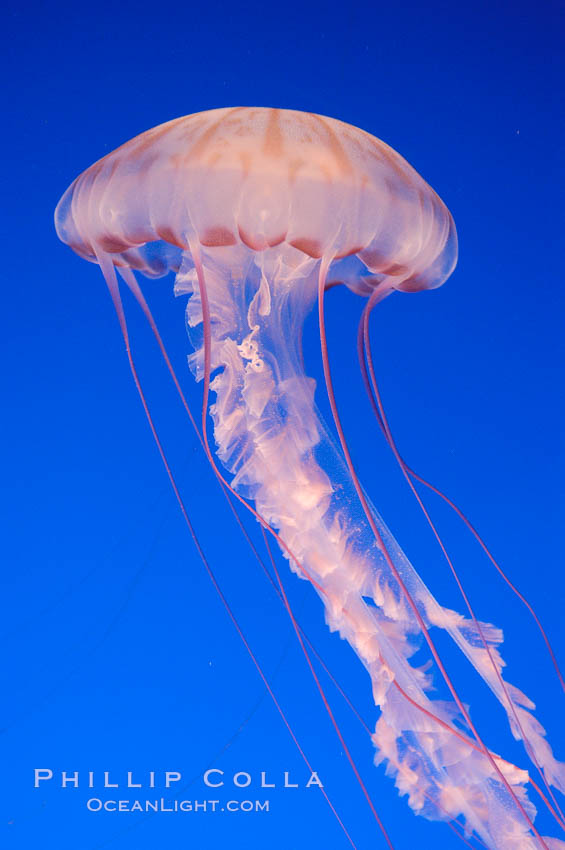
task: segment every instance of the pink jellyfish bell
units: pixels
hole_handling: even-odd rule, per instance
[[[175,293],[189,295],[185,319],[194,350],[189,360],[193,375],[205,385],[200,440],[218,476],[276,538],[292,570],[312,583],[325,607],[327,624],[349,642],[368,672],[378,716],[372,736],[378,763],[382,761],[415,812],[431,819],[463,819],[465,829],[496,850],[552,850],[562,843],[540,837],[533,823],[535,811],[524,792],[528,774],[491,752],[484,744],[448,676],[429,632],[434,627],[447,631],[502,704],[515,737],[523,739],[529,755],[549,784],[565,789],[564,766],[555,761],[527,697],[503,680],[499,629],[477,621],[469,605],[467,618],[440,605],[419,577],[362,489],[351,461],[334,398],[325,340],[324,290],[338,281],[368,298],[365,319],[375,304],[394,290],[413,291],[440,286],[452,272],[458,255],[455,228],[449,210],[412,167],[387,145],[361,130],[331,118],[296,111],[262,108],[216,109],[180,118],[143,133],[94,164],[74,181],[58,204],[55,217],[58,236],[84,258],[99,263],[113,296],[127,342],[127,328],[119,294],[116,268],[133,291],[156,330],[134,272],[155,278],[176,271]],[[314,404],[315,382],[304,373],[301,346],[303,321],[317,300],[326,386],[339,440],[338,447]],[[431,675],[410,662],[422,636],[451,693],[451,704],[430,697]],[[222,475],[213,461],[206,432],[206,412],[212,416],[217,455],[227,472]],[[208,410],[209,391],[216,395]]]

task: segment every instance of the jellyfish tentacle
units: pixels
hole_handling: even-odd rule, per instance
[[[326,275],[329,261],[323,257],[318,280],[318,312],[323,366],[327,392],[339,440],[353,485],[372,533],[409,607],[412,611],[420,627],[434,659],[439,668],[460,712],[496,773],[511,796],[518,810],[542,846],[546,847],[523,804],[479,735],[466,708],[459,697],[428,632],[429,625],[438,625],[448,630],[458,645],[470,659],[475,655],[474,667],[478,662],[477,651],[462,634],[463,621],[460,615],[439,605],[410,564],[410,572],[400,570],[391,554],[399,546],[391,539],[388,543],[385,536],[392,536],[383,534],[375,512],[361,486],[355,471],[338,413],[331,377],[325,330],[324,307],[324,295]],[[489,642],[493,644],[501,641],[492,627],[489,631]],[[473,621],[464,623],[467,630],[474,630]],[[415,590],[406,583],[406,572]],[[427,623],[420,608],[423,604]],[[377,290],[372,297],[377,298],[379,294]],[[484,623],[483,632],[488,628]]]
[[[203,380],[202,433],[206,454],[215,473],[235,496],[252,511],[263,527],[274,534],[289,561],[294,564],[300,577],[308,579],[322,596],[324,589],[283,538],[273,530],[269,517],[251,507],[238,492],[235,485],[237,474],[231,484],[227,483],[217,468],[209,448],[206,425],[210,389],[226,404],[218,419],[213,414],[218,454],[229,469],[232,463],[241,472],[249,463],[249,445],[241,447],[241,411],[229,410],[226,423],[221,422],[226,409],[233,403],[238,380],[238,367],[235,348],[239,351],[241,360],[251,362],[251,373],[262,373],[266,364],[258,355],[258,350],[251,340],[259,327],[251,324],[252,307],[256,300],[255,295],[246,313],[251,330],[234,349],[235,340],[231,337],[233,312],[225,309],[227,283],[233,269],[231,261],[223,270],[223,285],[216,287],[210,285],[215,275],[205,275],[202,249],[190,239],[190,263],[196,266],[196,275],[193,279],[193,295],[199,295],[200,305],[196,304],[196,319],[192,308],[195,302],[189,301],[187,308],[187,328],[191,339],[190,327],[203,323],[203,343],[189,362],[196,378]],[[393,845],[363,781],[327,699],[303,640],[279,574],[275,567],[275,574],[281,595],[304,656],[325,708],[362,792],[389,848],[393,850]],[[255,415],[257,401],[261,412],[264,408],[269,391],[268,386],[252,387],[250,395]],[[238,280],[244,287],[237,287],[236,297],[240,301],[245,295],[245,281]],[[218,424],[226,426],[222,431],[225,442],[222,458]],[[223,368],[212,384],[210,378],[212,368]],[[229,324],[226,330],[220,319],[227,315]],[[220,302],[209,298],[210,291],[220,298]],[[262,279],[256,294],[260,293],[266,279]],[[270,315],[270,307],[263,312],[259,307],[259,313]],[[223,385],[216,379],[226,377]],[[273,358],[273,366],[278,366],[278,360]],[[214,346],[214,342],[221,342],[220,347]],[[177,279],[183,274],[181,266]]]
[[[176,389],[202,446],[204,447],[203,440],[169,358],[160,334],[150,310],[132,271],[128,269],[119,269],[120,273],[137,299],[157,340],[161,353],[173,380]],[[334,685],[357,718],[369,736],[371,736],[370,729],[329,669],[301,626],[297,623],[303,638]],[[220,480],[220,484],[238,523],[262,569],[284,605],[281,593],[275,581],[266,568],[259,554],[241,522],[228,494],[225,484]],[[470,741],[431,713],[425,712],[436,722],[458,735],[461,740],[467,741],[468,745],[477,749],[477,745]],[[272,551],[267,536],[264,525],[261,525],[261,531],[271,564],[275,570]],[[456,821],[448,821],[448,825],[467,846],[472,846],[458,830]],[[476,835],[476,839],[482,846],[486,846],[480,837]],[[443,810],[446,816],[450,817],[448,810]],[[415,704],[420,711],[427,711]],[[424,789],[423,796],[428,796]],[[404,693],[405,699],[410,698]],[[183,289],[181,284],[178,289]]]
[[[469,640],[465,634],[468,624],[462,621],[454,638],[504,708],[514,737],[522,741],[531,760],[537,769],[562,820],[563,814],[550,786],[554,784],[560,791],[565,792],[565,765],[556,761],[545,739],[545,730],[525,708],[534,708],[533,703],[514,686],[506,682],[502,674],[503,661],[495,645],[503,640],[493,640],[493,627],[485,625],[478,620],[453,562],[426,508],[409,475],[392,435],[383,406],[375,374],[368,328],[369,317],[377,301],[377,290],[365,306],[359,327],[358,347],[363,375],[367,380],[366,386],[373,399],[378,421],[382,428],[388,443],[437,541],[453,575],[471,618],[473,628],[470,634],[470,641],[476,632],[484,650],[482,657],[476,646],[469,646]],[[367,360],[368,374],[364,362],[364,356]]]
[[[371,730],[349,697],[344,691],[327,666],[323,659],[312,644],[306,634],[301,630],[302,634],[316,658],[332,682],[362,726],[366,733],[371,737]],[[456,820],[448,820],[447,824],[450,828],[464,844],[472,848],[474,847],[465,837],[460,830],[462,830],[461,824]],[[266,534],[263,528],[261,528],[265,546],[267,549],[271,563],[274,567],[272,551]],[[473,836],[481,846],[486,847],[486,846],[479,836]],[[444,810],[446,817],[451,817],[447,810]],[[424,795],[427,796],[427,792],[423,791]],[[274,580],[269,576],[270,582]],[[434,802],[432,797],[430,802]]]
[[[121,275],[139,304],[154,335],[164,361],[193,429],[202,448],[206,454],[206,447],[203,436],[195,420],[168,354],[156,323],[143,293],[132,270],[126,267],[118,269]],[[228,505],[241,532],[259,564],[271,582],[276,592],[280,593],[268,572],[254,544],[241,520],[233,503],[232,499],[234,495],[221,477],[215,476],[226,499]],[[261,522],[261,531],[265,534],[266,523]],[[272,528],[268,528],[270,533],[275,534]],[[249,508],[246,502],[244,507]],[[176,294],[180,294],[178,289]]]
[[[475,538],[501,577],[528,610],[537,625],[545,644],[562,689],[565,691],[565,680],[551,642],[534,608],[509,578],[500,565],[477,530],[459,507],[441,490],[410,467],[399,453],[398,460],[402,468],[413,478],[440,497],[460,518]],[[378,396],[378,385],[376,381],[370,347],[370,343],[364,343],[365,337],[364,325],[368,320],[371,311],[366,306],[359,326],[358,345],[359,359],[367,392],[380,427],[389,443],[392,439],[387,421],[381,416],[382,402],[377,405],[373,393]],[[364,361],[363,344],[367,353],[367,364],[371,372],[371,382]],[[375,389],[371,391],[371,384]]]
[[[308,769],[312,772],[313,768],[283,710],[228,601],[205,554],[190,518],[166,455],[155,425],[140,381],[131,350],[127,322],[119,289],[115,268],[111,258],[101,250],[96,250],[96,256],[110,293],[117,315],[125,345],[128,362],[151,432],[184,520],[202,562],[214,588],[268,692],[292,739]],[[325,789],[321,787],[322,793],[339,825],[352,847],[358,849]]]
[[[168,370],[171,376],[177,392],[188,415],[193,428],[203,448],[204,443],[169,357],[164,344],[149,307],[132,270],[126,267],[118,270],[138,302],[148,322],[155,337]],[[297,623],[303,638],[335,687],[355,715],[365,731],[370,737],[372,733],[369,727],[308,637],[301,625]],[[241,521],[231,500],[230,495],[224,483],[220,479],[219,483],[237,522],[246,540],[262,569],[283,605],[284,601],[275,581],[266,568],[264,563]],[[461,831],[462,826],[455,820],[447,823],[460,840],[469,847],[473,847]],[[272,550],[270,546],[264,525],[261,525],[261,533],[271,562],[274,568]],[[487,847],[479,836],[473,836],[481,846]],[[434,717],[435,722],[442,723],[438,718]],[[468,741],[468,745],[476,747],[472,742]],[[444,809],[446,817],[451,815]],[[464,736],[459,735],[462,741]]]
[[[174,382],[175,387],[188,414],[202,447],[206,450],[206,446],[204,438],[197,426],[181,387],[150,310],[133,273],[128,269],[120,269],[121,274],[139,303],[157,340],[161,353]],[[237,521],[241,529],[259,562],[281,600],[289,608],[288,600],[283,596],[284,592],[267,540],[264,521],[261,524],[261,531],[267,547],[273,568],[279,583],[279,587],[269,574],[239,518],[229,496],[228,488],[220,476],[219,482]],[[355,707],[343,690],[289,609],[293,622],[294,627],[300,632],[300,639],[305,641],[339,692],[365,728],[369,732],[368,728]],[[385,837],[392,848],[388,837],[385,832]]]
[[[453,743],[453,733],[440,729],[418,708],[408,707],[404,698],[390,684],[395,681],[418,702],[453,725],[454,712],[439,701],[429,702],[424,692],[430,683],[425,671],[412,667],[408,660],[416,648],[413,638],[421,629],[384,557],[359,515],[358,501],[347,467],[322,423],[313,401],[313,384],[303,373],[298,341],[301,321],[316,298],[317,267],[297,267],[295,254],[280,250],[258,254],[243,283],[231,275],[232,260],[202,253],[206,271],[208,310],[208,367],[204,362],[205,346],[198,347],[188,361],[197,378],[214,371],[210,388],[217,396],[211,407],[218,456],[233,475],[232,488],[255,502],[257,514],[276,529],[291,568],[302,577],[308,572],[324,603],[328,625],[349,641],[371,674],[375,701],[383,710],[375,734],[382,756],[415,810],[441,820],[463,814],[468,825],[492,847],[507,849],[513,830],[518,836],[513,846],[523,848],[548,847],[530,823],[535,811],[524,799],[524,823],[497,802],[499,796],[521,797],[527,773],[511,766],[504,773],[481,754]],[[385,547],[394,549],[403,572],[419,593],[419,612],[426,630],[430,625],[429,611],[443,617],[443,610],[417,581],[412,569],[386,529]],[[192,339],[203,315],[197,299],[202,283],[195,280],[188,265],[176,276],[179,288],[194,290],[186,311]],[[457,791],[457,773],[465,763],[475,777],[473,794]],[[247,327],[222,324],[227,300],[247,318]],[[406,739],[404,728],[413,730],[409,749],[399,754],[395,737]],[[220,263],[224,262],[222,287],[213,280]],[[481,811],[486,805],[497,813],[488,817]],[[419,770],[407,769],[406,756]],[[286,553],[285,546],[293,553],[299,566]],[[268,299],[264,291],[264,277],[269,285]],[[433,806],[422,791],[437,801]],[[351,517],[351,507],[356,505],[357,515]],[[277,358],[268,357],[276,349]]]
[[[181,400],[203,449],[204,442],[177,377],[150,309],[133,272],[128,268],[120,268],[119,272],[138,301],[155,336],[163,358]],[[230,498],[230,493],[223,480],[219,479],[219,483],[242,533],[275,592],[284,604],[281,593],[275,581],[267,569],[254,544],[241,521]],[[298,627],[305,641],[332,682],[366,731],[370,735],[370,729],[325,662],[310,640],[302,627],[297,621]],[[263,522],[260,526],[263,538],[273,569],[276,569]]]
[[[187,413],[190,421],[203,448],[204,443],[167,352],[164,344],[150,309],[132,270],[126,267],[118,269],[121,275],[138,302],[146,318],[155,337],[165,363],[174,383],[176,390]],[[312,643],[302,626],[297,621],[297,625],[303,638],[320,665],[370,738],[372,733],[369,727],[354,704],[330,670],[323,658]],[[284,601],[276,582],[270,574],[241,521],[231,500],[230,495],[223,481],[218,481],[242,533],[266,576],[283,605]],[[473,848],[472,844],[466,839],[461,826],[457,820],[448,820],[447,824],[457,837],[467,846]],[[276,569],[273,560],[273,555],[264,526],[260,525],[261,532],[272,566]],[[482,847],[486,846],[479,836],[473,836]],[[450,818],[449,814],[445,809],[445,815]]]

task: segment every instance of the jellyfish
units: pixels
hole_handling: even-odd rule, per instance
[[[183,117],[142,133],[90,167],[73,182],[57,205],[55,220],[58,236],[80,256],[100,266],[116,306],[135,379],[177,497],[189,520],[154,426],[132,359],[120,290],[120,279],[132,290],[148,318],[181,395],[181,390],[135,273],[154,279],[175,272],[175,294],[187,296],[186,325],[193,351],[187,360],[194,377],[204,385],[201,421],[191,420],[223,491],[253,513],[266,536],[275,541],[291,571],[311,585],[323,603],[327,625],[347,641],[367,671],[378,716],[371,735],[377,764],[382,763],[413,811],[426,818],[458,823],[492,850],[555,850],[565,842],[541,836],[534,823],[536,809],[526,793],[529,774],[487,748],[449,676],[434,642],[433,628],[446,631],[501,703],[514,737],[521,740],[544,785],[543,797],[561,826],[564,820],[551,787],[565,792],[565,766],[555,759],[528,697],[504,679],[500,629],[477,619],[462,588],[464,615],[439,604],[378,514],[354,466],[335,400],[325,331],[324,292],[338,283],[367,299],[359,332],[360,361],[378,421],[405,474],[411,472],[396,449],[377,391],[366,325],[374,306],[394,292],[411,293],[438,287],[451,275],[458,255],[454,221],[442,200],[400,155],[369,133],[332,118],[289,110],[239,107],[217,109]],[[302,346],[303,323],[316,304],[326,389],[333,420],[330,430],[315,403],[315,381],[305,373]],[[433,675],[445,680],[450,699],[433,698]],[[280,583],[279,591],[308,660],[308,650]],[[436,670],[411,660],[422,644]],[[212,421],[216,461],[208,434],[208,416]],[[393,847],[370,798],[388,845]]]

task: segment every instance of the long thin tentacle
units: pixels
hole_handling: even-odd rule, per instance
[[[211,367],[211,323],[204,272],[199,247],[196,243],[190,242],[190,249],[196,269],[202,307],[204,334],[204,381],[201,428],[207,456],[210,463],[215,473],[238,499],[251,509],[266,529],[270,531],[270,526],[242,499],[223,477],[217,468],[211,453],[208,442],[206,426]],[[284,602],[285,606],[305,658],[326,710],[363,794],[389,848],[393,850],[393,845],[365,785],[355,762],[346,743],[315,670],[299,630],[278,571],[274,571]],[[285,543],[279,538],[281,544],[288,551]],[[302,564],[300,569],[307,574]],[[310,577],[313,584],[317,583]]]
[[[544,850],[548,850],[547,845],[533,823],[527,812],[480,736],[465,706],[459,696],[447,672],[415,602],[402,579],[387,549],[376,525],[354,467],[337,408],[331,375],[325,329],[324,302],[324,292],[327,270],[332,258],[327,256],[322,259],[319,272],[318,293],[318,314],[323,367],[328,397],[340,444],[359,499],[368,522],[387,563],[400,587],[406,600],[414,614],[435,661],[462,715],[466,721],[482,751],[489,761],[513,800],[516,806]]]
[[[377,302],[376,290],[364,308],[359,326],[358,341],[358,352],[361,369],[368,393],[372,400],[379,424],[398,464],[413,494],[433,533],[453,576],[491,664],[494,673],[506,699],[529,756],[539,773],[548,793],[563,822],[563,814],[543,770],[529,741],[519,717],[513,700],[492,653],[491,647],[486,639],[480,622],[477,618],[459,575],[442,539],[410,476],[409,472],[399,452],[390,428],[376,379],[368,326],[369,317]]]
[[[546,631],[533,607],[521,592],[513,583],[498,562],[479,533],[461,509],[440,489],[419,474],[406,462],[397,448],[395,455],[402,468],[413,478],[445,501],[464,523],[475,538],[501,577],[529,611],[537,626],[545,643],[561,687],[565,692],[565,679]],[[392,448],[390,427],[386,418],[381,416],[382,403],[377,405],[371,389],[362,351],[363,344],[367,353],[367,360],[371,375],[371,382],[375,388],[375,395],[379,395],[369,342],[369,346],[363,341],[369,338],[365,331],[365,326],[376,303],[372,303],[370,311],[366,305],[359,327],[358,348],[360,355],[359,359],[367,392],[380,427]]]
[[[264,684],[295,745],[309,770],[312,771],[312,767],[270,685],[238,621],[229,604],[207,559],[194,529],[157,432],[136,368],[130,346],[128,329],[113,262],[101,251],[97,257],[115,307],[126,348],[126,352],[132,375],[154,439],[182,514],[200,558],[211,581],[224,607]],[[324,788],[322,792],[332,812],[352,847],[357,848]]]

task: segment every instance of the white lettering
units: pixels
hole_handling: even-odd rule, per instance
[[[219,787],[224,785],[223,779],[218,782],[214,782],[210,781],[211,774],[217,774],[220,776],[224,776],[224,771],[217,769],[209,769],[204,773],[203,778],[205,784],[210,787]]]
[[[61,774],[61,787],[66,787],[69,783],[73,784],[76,789],[79,785],[79,776],[78,772],[74,772],[72,775],[68,775],[64,770]]]
[[[261,787],[264,788],[275,788],[275,784],[273,783],[267,783],[266,778],[266,772],[261,772]]]
[[[313,772],[310,778],[306,784],[307,788],[313,786],[311,785],[315,785],[321,788],[323,788],[324,787],[318,776],[317,772]]]
[[[53,772],[49,769],[35,769],[34,773],[35,773],[34,787],[36,788],[39,787],[39,783],[42,781],[49,780],[53,777]]]
[[[289,780],[289,772],[285,772],[284,774],[285,780],[284,788],[299,788],[298,784],[290,783]]]

